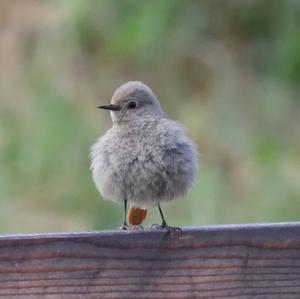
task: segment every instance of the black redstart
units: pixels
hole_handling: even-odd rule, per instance
[[[98,190],[104,198],[124,203],[125,218],[122,228],[128,229],[126,217],[127,201],[130,205],[142,208],[149,206],[157,206],[163,222],[159,227],[163,229],[169,229],[160,206],[160,202],[170,200],[185,195],[193,186],[197,170],[197,152],[193,144],[186,136],[184,128],[177,122],[168,118],[162,110],[159,102],[150,88],[141,82],[131,81],[119,87],[114,93],[110,104],[99,106],[98,108],[110,110],[113,126],[91,147],[91,167],[93,179]]]

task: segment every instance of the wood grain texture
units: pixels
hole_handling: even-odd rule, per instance
[[[45,298],[49,299],[66,298],[106,298],[139,299],[170,298],[174,299],[193,298],[256,298],[260,299],[293,298],[300,299],[300,223],[281,224],[228,226],[213,226],[190,229],[183,229],[182,233],[169,233],[149,230],[143,231],[113,231],[88,233],[0,236],[0,298],[21,298],[30,299]]]

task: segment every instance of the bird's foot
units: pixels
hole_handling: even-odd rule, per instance
[[[134,225],[129,228],[132,230],[144,230],[144,227],[141,225]]]
[[[129,230],[130,228],[127,224],[124,224],[118,228],[121,230]]]
[[[176,233],[181,233],[182,231],[183,230],[179,227],[174,227],[170,226],[165,223],[160,224],[162,225],[158,224],[154,224],[150,227],[153,229],[155,229],[163,231],[171,232],[175,233],[178,232]]]
[[[141,225],[136,225],[130,226],[126,224],[124,224],[118,228],[121,230],[144,230],[144,227]]]
[[[155,229],[160,230],[162,229],[162,225],[158,224],[153,224],[151,227],[151,229]]]

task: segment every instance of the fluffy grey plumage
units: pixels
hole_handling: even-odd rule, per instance
[[[110,110],[113,123],[112,128],[93,145],[91,151],[91,167],[93,179],[98,190],[104,198],[116,201],[122,201],[127,200],[137,206],[143,207],[157,205],[160,201],[170,200],[185,195],[191,188],[194,182],[197,170],[197,152],[192,142],[186,137],[184,128],[177,122],[169,119],[161,109],[160,105],[153,92],[144,84],[140,82],[127,82],[116,90],[109,105],[99,107]]]

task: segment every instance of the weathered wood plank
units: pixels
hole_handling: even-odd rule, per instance
[[[163,232],[149,230],[143,231],[115,231],[88,233],[0,236],[0,298],[17,298],[33,299],[42,298],[75,298],[120,298],[124,299],[183,298],[262,298],[267,299],[286,298],[300,298],[300,223],[283,224],[226,226],[211,226],[192,229],[185,229],[180,233],[170,234]]]

